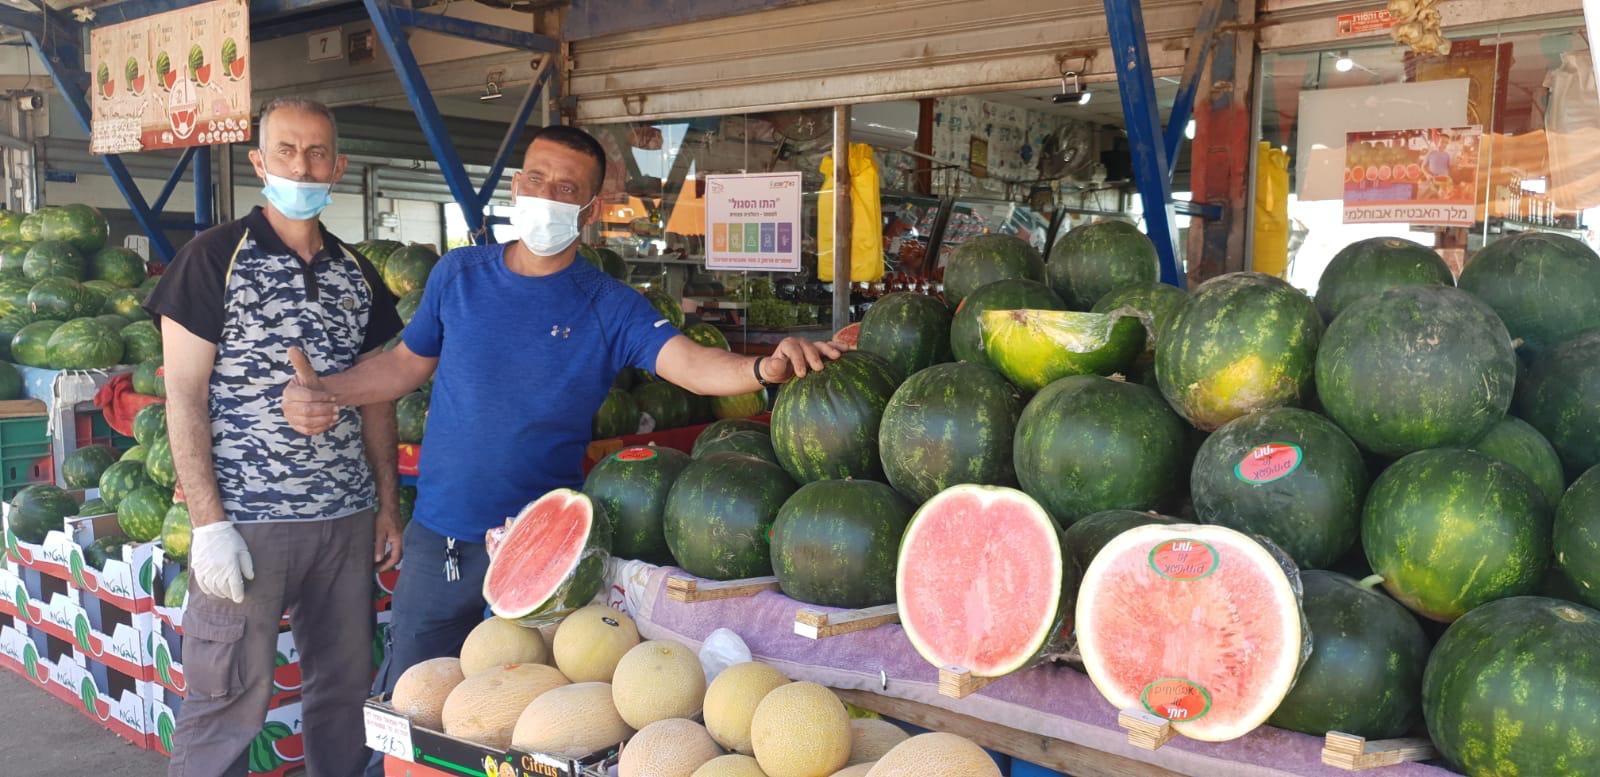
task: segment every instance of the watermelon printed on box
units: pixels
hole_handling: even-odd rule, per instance
[[[155,543],[133,543],[101,545],[106,555],[103,562],[92,552],[100,538],[120,534],[115,514],[68,520],[73,540],[65,550],[70,554],[67,561],[69,584],[115,607],[131,613],[151,613],[156,603],[154,590],[160,564]]]
[[[84,601],[76,601],[71,597],[55,593],[42,609],[43,621],[40,626],[45,632],[70,644],[83,660],[102,664],[123,675],[141,681],[146,681],[152,678],[152,658],[147,651],[145,635],[150,634],[154,619],[150,613],[134,614],[122,613],[86,597]]]
[[[137,688],[144,683],[126,683],[134,687],[113,689],[104,670],[67,661],[60,661],[55,666],[49,682],[55,687],[51,692],[72,704],[77,711],[121,737],[141,747],[145,747],[148,709],[144,698]]]

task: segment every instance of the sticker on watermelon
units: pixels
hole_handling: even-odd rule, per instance
[[[1293,687],[1300,667],[1310,653],[1310,634],[1303,617],[1298,570],[1283,552],[1239,532],[1221,526],[1149,525],[1132,528],[1109,541],[1086,569],[1076,603],[1076,638],[1086,671],[1101,694],[1118,709],[1140,709],[1172,721],[1176,732],[1199,741],[1225,741],[1240,737],[1264,723]]]
[[[1058,526],[1035,500],[1014,488],[958,484],[935,495],[913,517],[901,541],[896,576],[896,590],[899,615],[909,640],[924,659],[937,666],[966,670],[976,677],[1001,677],[1064,648],[1070,635],[1076,579],[1064,561]]]
[[[557,488],[524,507],[510,525],[490,561],[483,585],[483,596],[497,616],[520,621],[528,625],[544,625],[590,603],[602,588],[611,539],[610,525],[600,507],[580,492]]]

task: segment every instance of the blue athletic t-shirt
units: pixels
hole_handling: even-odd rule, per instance
[[[519,276],[506,268],[503,245],[466,247],[447,252],[432,272],[415,315],[402,336],[413,353],[438,359],[424,439],[414,520],[439,534],[474,543],[483,543],[485,532],[552,488],[581,488],[583,455],[591,438],[591,422],[620,368],[633,367],[654,371],[658,351],[678,332],[640,294],[579,258],[559,273],[540,277]]]

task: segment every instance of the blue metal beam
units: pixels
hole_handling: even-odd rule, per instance
[[[196,147],[190,147],[185,149],[162,188],[151,208],[154,213],[158,214],[163,211],[171,195],[175,191],[178,184],[182,179],[196,151]]]
[[[209,228],[212,220],[212,176],[211,171],[212,149],[210,145],[196,147],[193,165],[194,199],[194,229],[197,233]]]
[[[1222,209],[1220,205],[1199,203],[1175,199],[1172,203],[1174,211],[1177,215],[1198,217],[1206,219],[1217,219],[1222,217]]]
[[[1177,163],[1182,142],[1185,140],[1187,125],[1192,115],[1195,98],[1213,45],[1214,34],[1221,6],[1219,0],[1207,0],[1201,11],[1188,54],[1179,88],[1165,130],[1165,144],[1168,160],[1168,174],[1170,179]]]
[[[1134,178],[1143,204],[1146,233],[1155,245],[1160,261],[1161,281],[1181,288],[1185,287],[1185,276],[1178,261],[1176,225],[1171,193],[1170,170],[1154,84],[1140,0],[1104,0],[1115,66],[1130,145]]]
[[[505,169],[515,151],[516,147],[549,78],[552,69],[548,61],[540,70],[534,81],[530,85],[503,139],[488,173],[478,193],[478,201],[486,205],[493,197]]]
[[[88,27],[98,27],[125,22],[201,4],[202,0],[124,0],[123,2],[94,7],[95,18],[88,23]],[[249,15],[253,22],[277,16],[328,8],[331,4],[324,0],[249,0]],[[351,1],[350,5],[359,5]]]
[[[542,35],[440,14],[421,12],[399,6],[391,6],[390,12],[396,22],[402,25],[460,38],[517,49],[548,53],[554,53],[559,50],[559,41]]]

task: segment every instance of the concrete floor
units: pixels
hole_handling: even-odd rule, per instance
[[[115,774],[119,777],[163,777],[167,772],[167,757],[135,747],[9,670],[0,669],[0,772],[9,777],[59,777],[66,774],[99,775]]]

